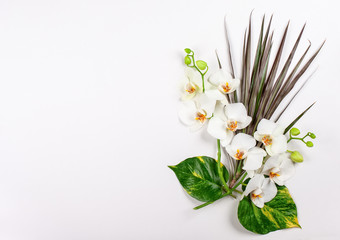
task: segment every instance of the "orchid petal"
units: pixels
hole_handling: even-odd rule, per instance
[[[246,196],[251,192],[259,188],[261,188],[262,185],[264,180],[264,176],[261,174],[257,174],[252,178],[251,178],[246,187],[245,192],[244,190],[244,195]]]
[[[256,145],[256,143],[255,139],[251,136],[247,134],[242,133],[238,133],[233,139],[231,145],[236,148],[238,149],[242,149],[248,151],[248,150]]]
[[[208,80],[211,84],[217,87],[222,83],[225,83],[230,81],[231,78],[232,80],[231,74],[221,69],[211,75]]]
[[[259,169],[262,165],[263,157],[265,157],[267,154],[264,150],[258,147],[254,147],[248,151],[248,153],[247,157],[244,162],[243,169],[248,171],[249,170],[255,170]]]
[[[186,125],[189,126],[193,125],[195,122],[195,118],[197,110],[196,106],[194,101],[185,101],[187,102],[182,102],[180,107],[179,110],[178,115],[180,119],[181,122]]]
[[[226,97],[225,95],[221,93],[218,89],[213,89],[209,90],[206,90],[205,93],[208,97],[214,100],[219,100],[221,101],[225,99]]]
[[[221,139],[221,144],[224,148],[225,147],[232,141],[234,134],[233,132],[228,130],[227,132],[226,130],[226,137],[225,139]]]
[[[238,122],[237,130],[238,129],[242,129],[246,127],[251,123],[252,119],[250,116],[246,116],[245,120],[242,121],[244,122]]]
[[[247,116],[247,111],[245,107],[242,103],[234,103],[227,105],[225,108],[225,115],[226,115],[228,119],[233,120],[240,122],[242,122],[246,120]]]
[[[259,123],[257,127],[257,130],[258,134],[263,135],[272,134],[277,126],[279,126],[274,122],[266,119],[262,119]]]
[[[285,136],[283,135],[278,135],[272,139],[272,144],[270,149],[272,154],[269,155],[273,155],[285,152],[287,149],[287,140]]]
[[[212,117],[209,122],[207,130],[210,135],[218,139],[226,139],[227,137],[227,131],[230,131],[226,129],[226,122],[221,119],[217,117]]]
[[[272,182],[269,178],[265,178],[262,185],[262,189],[264,194],[263,195],[263,200],[264,202],[268,202],[272,200],[276,195],[277,193],[277,189],[274,182]]]
[[[200,109],[204,109],[202,110],[206,111],[208,117],[210,117],[214,111],[216,103],[216,100],[211,99],[209,98],[204,94],[199,94],[196,99],[197,103],[197,108]]]

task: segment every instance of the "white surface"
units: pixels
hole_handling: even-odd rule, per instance
[[[339,60],[340,50],[339,17],[337,1],[225,1],[101,1],[22,1],[0,1],[0,239],[17,240],[158,239],[327,239],[339,239],[339,172],[338,141],[339,131]],[[179,123],[177,116],[178,93],[177,84],[183,73],[183,48],[191,47],[200,58],[206,60],[213,69],[217,68],[214,50],[218,48],[226,66],[223,18],[227,14],[235,57],[239,59],[243,33],[252,8],[254,23],[259,28],[261,15],[274,13],[273,25],[276,37],[280,37],[285,23],[291,18],[291,26],[288,39],[290,48],[303,23],[308,22],[301,46],[307,46],[307,39],[311,39],[313,51],[327,37],[327,43],[312,68],[319,66],[318,71],[284,116],[282,123],[288,123],[298,113],[316,99],[317,105],[297,124],[302,131],[314,131],[317,136],[313,150],[298,144],[294,146],[304,152],[305,162],[298,167],[296,176],[287,184],[298,207],[299,221],[303,228],[275,232],[265,236],[258,236],[244,230],[237,220],[237,202],[230,199],[224,199],[199,211],[191,210],[199,203],[186,195],[173,174],[167,167],[195,155],[215,155],[214,140],[205,134],[192,134]]]

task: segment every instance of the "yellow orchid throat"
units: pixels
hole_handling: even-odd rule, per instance
[[[206,119],[206,114],[202,114],[201,112],[197,112],[196,115],[195,121],[196,120],[197,120],[201,122],[202,123],[204,123]]]
[[[258,195],[253,193],[252,196],[251,194],[252,199],[261,198],[263,197],[259,194]]]
[[[267,146],[268,146],[272,144],[272,138],[268,135],[264,135],[266,136],[262,137],[262,141],[266,147]]]
[[[237,121],[231,121],[227,123],[227,129],[234,132],[237,128],[238,124],[237,125]]]
[[[244,152],[243,152],[238,149],[237,148],[237,152],[234,156],[237,160],[241,160],[243,158],[244,154]]]
[[[225,85],[221,85],[222,88],[225,93],[228,93],[231,89],[231,87],[230,87],[228,82],[227,81]]]
[[[194,93],[196,90],[196,88],[191,84],[189,82],[186,86],[186,87],[185,91],[189,93],[190,94]]]
[[[271,179],[277,176],[277,177],[281,175],[280,174],[272,172],[270,172],[269,176]]]

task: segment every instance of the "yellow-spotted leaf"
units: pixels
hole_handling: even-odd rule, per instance
[[[200,201],[206,202],[213,201],[222,197],[223,193],[222,184],[219,177],[217,167],[218,167],[217,162],[215,159],[205,156],[195,157],[189,158],[174,166],[169,166],[169,168],[173,170],[182,186],[190,196]],[[225,180],[228,181],[229,175],[227,170],[224,165],[221,164],[222,169]]]
[[[275,198],[265,204],[263,208],[259,208],[253,204],[249,197],[245,197],[239,204],[238,209],[238,218],[240,222],[246,229],[255,233],[264,234],[281,229],[294,228],[296,227],[301,228],[298,222],[297,215],[297,211],[296,206],[292,198],[289,193],[288,189],[284,186],[277,186],[278,192]]]

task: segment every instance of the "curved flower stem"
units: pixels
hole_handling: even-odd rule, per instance
[[[223,186],[225,189],[226,193],[230,193],[231,195],[232,191],[231,193],[230,189],[226,183],[226,182],[223,175],[221,165],[221,150],[220,141],[218,138],[217,142],[218,154],[217,152],[218,158],[217,162],[218,166],[218,173]]]
[[[196,65],[194,57],[194,53],[192,51],[192,55],[187,55],[189,56],[193,59],[192,60],[193,65],[192,66],[188,66],[194,68],[201,74],[202,80],[202,90],[204,94],[205,91],[205,86],[204,77],[208,70],[209,69],[207,65],[205,72],[203,74],[201,71]]]

